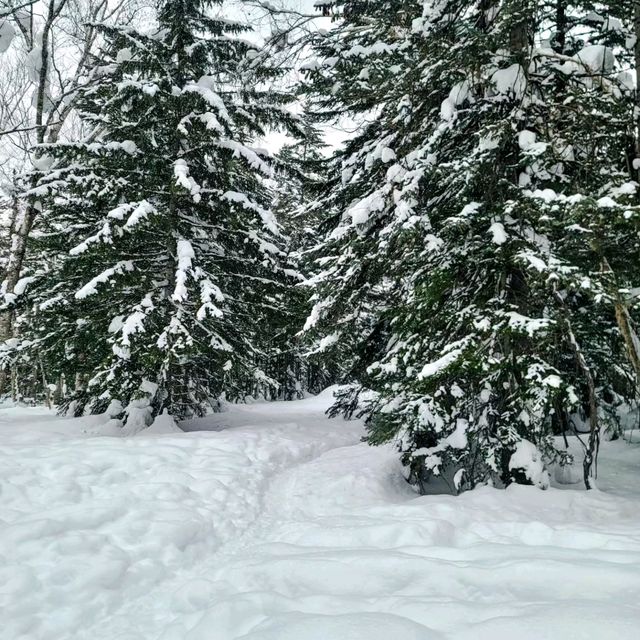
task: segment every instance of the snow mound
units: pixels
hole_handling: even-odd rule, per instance
[[[394,638],[405,640],[440,640],[443,636],[405,618],[391,614],[367,613],[334,615],[326,614],[305,615],[293,610],[291,612],[267,618],[244,636],[243,640],[386,640]],[[217,618],[211,618],[209,629],[215,628]],[[208,637],[205,632],[200,636],[203,640]],[[197,633],[193,638],[198,638]]]
[[[154,434],[158,435],[169,434],[182,433],[182,431],[175,422],[174,418],[165,412],[163,414],[156,417],[150,426],[138,433],[138,435],[150,435]]]
[[[533,443],[526,440],[521,440],[517,443],[516,448],[509,461],[509,470],[516,473],[520,472],[524,475],[525,479],[533,485],[543,489],[548,488],[550,483],[549,475],[545,468],[541,455],[537,448]]]

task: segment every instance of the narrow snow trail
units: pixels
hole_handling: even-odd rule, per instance
[[[190,433],[122,438],[97,437],[104,428],[99,418],[70,421],[13,409],[0,413],[0,636],[1,640],[483,640],[634,639],[640,626],[640,443],[603,443],[599,484],[603,491],[583,492],[579,487],[548,490],[517,486],[501,491],[485,488],[459,496],[416,496],[401,479],[395,453],[391,447],[371,448],[359,443],[362,428],[359,424],[327,420],[323,413],[328,397],[298,402],[248,405],[186,426]]]
[[[458,497],[416,497],[400,479],[395,453],[389,448],[372,449],[361,444],[335,449],[279,475],[268,489],[260,525],[220,555],[217,569],[210,567],[193,588],[199,590],[201,611],[188,618],[180,618],[161,636],[162,640],[381,640],[480,639],[487,638],[531,640],[576,638],[625,640],[636,636],[640,624],[640,517],[638,496],[632,501],[601,493],[552,489],[546,493],[532,487],[515,486],[504,492],[486,488]],[[638,473],[639,447],[616,443],[613,453],[624,456],[634,453]]]
[[[13,640],[156,638],[174,615],[174,594],[178,585],[225,545],[253,525],[262,510],[265,489],[279,472],[330,449],[360,440],[362,428],[356,423],[328,422],[324,416],[327,400],[321,398],[277,408],[267,405],[243,407],[199,425],[215,431],[125,438],[99,437],[105,418],[62,420],[39,411],[11,409],[0,412],[0,639]],[[267,418],[276,410],[281,417],[277,420]]]

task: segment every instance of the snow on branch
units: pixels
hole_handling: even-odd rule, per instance
[[[178,263],[175,280],[175,288],[171,299],[177,302],[182,302],[188,299],[187,283],[188,273],[192,267],[192,262],[195,257],[195,253],[191,244],[188,240],[180,239],[177,243],[177,259]]]
[[[277,221],[271,211],[260,206],[251,200],[244,194],[233,191],[227,191],[220,197],[224,200],[231,202],[240,204],[245,209],[258,213],[266,229],[275,235],[279,235],[280,233]]]
[[[135,270],[132,261],[121,261],[113,267],[106,270],[94,278],[80,289],[75,295],[76,299],[81,300],[98,293],[98,285],[108,283],[114,276],[123,274]]]
[[[217,142],[217,145],[221,148],[228,149],[234,152],[234,157],[243,157],[249,164],[252,168],[258,170],[266,176],[270,178],[274,177],[274,168],[271,166],[261,158],[257,151],[233,140],[227,139],[222,139]]]

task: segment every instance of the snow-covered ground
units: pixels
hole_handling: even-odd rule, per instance
[[[604,443],[600,465],[599,490],[587,493],[578,487],[547,490],[514,486],[505,491],[484,488],[459,496],[417,496],[402,482],[393,450],[360,445],[361,425],[324,418],[323,411],[330,399],[326,396],[298,402],[248,405],[186,426],[190,433],[149,434],[126,438],[104,436],[114,430],[98,418],[61,419],[44,410],[9,408],[0,411],[0,639],[5,640],[461,640],[636,639],[640,623],[640,444]]]

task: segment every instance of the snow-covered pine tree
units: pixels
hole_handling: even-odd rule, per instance
[[[304,328],[314,340],[310,349],[314,356],[340,363],[341,379],[352,383],[334,409],[350,413],[357,407],[359,390],[368,386],[367,366],[376,360],[384,345],[389,328],[383,313],[393,301],[395,285],[389,267],[388,225],[412,224],[415,182],[396,198],[394,194],[404,171],[395,157],[413,149],[412,136],[420,135],[421,119],[414,116],[422,107],[412,101],[419,75],[415,50],[411,45],[411,23],[421,6],[419,1],[364,2],[347,0],[330,3],[336,22],[333,29],[316,35],[315,44],[316,57],[305,64],[311,108],[319,122],[335,122],[357,130],[328,162],[325,190],[310,206],[309,215],[318,219],[318,229],[325,240],[306,253],[307,271],[312,273],[311,283],[316,287],[313,309]]]
[[[545,40],[562,14],[558,2],[543,3],[524,0],[445,0],[439,3],[425,2],[422,16],[405,14],[406,4],[394,11],[413,32],[394,42],[400,30],[391,28],[367,40],[376,8],[370,3],[345,2],[344,21],[319,49],[324,60],[316,69],[317,87],[332,86],[332,113],[368,111],[370,119],[364,133],[350,140],[326,201],[334,215],[333,227],[319,250],[318,300],[308,324],[319,330],[320,341],[343,348],[341,342],[361,345],[355,359],[358,377],[374,394],[367,407],[371,443],[397,439],[410,480],[423,488],[432,476],[444,476],[454,491],[485,481],[547,483],[543,462],[561,456],[551,437],[582,411],[592,425],[591,454],[597,446],[600,415],[616,419],[613,403],[635,399],[614,310],[592,251],[582,262],[566,241],[580,209],[595,217],[624,186],[619,170],[629,122],[618,113],[622,91],[616,69],[594,71],[591,56],[609,56],[607,48],[574,43],[584,53],[558,50],[558,45]],[[571,26],[563,25],[564,49],[571,31],[589,39],[588,14],[572,2]],[[607,119],[606,143],[600,146],[592,128],[595,118],[602,134]],[[378,331],[363,332],[363,317]],[[390,81],[372,86],[371,79],[386,76]],[[588,454],[584,472],[587,484],[591,461]],[[392,3],[379,3],[391,17]],[[360,103],[353,99],[359,88],[364,91]],[[615,225],[600,216],[601,226]],[[387,61],[375,68],[372,59]],[[344,398],[340,410],[351,408]],[[400,55],[413,66],[396,61]]]
[[[304,274],[306,262],[306,252],[317,241],[318,212],[310,206],[324,187],[326,178],[326,157],[322,154],[324,145],[320,131],[304,118],[304,139],[286,145],[280,150],[278,157],[282,170],[276,175],[276,198],[273,209],[287,236],[290,259],[298,271]],[[333,383],[338,364],[324,359],[316,362],[314,356],[306,353],[308,347],[298,333],[310,310],[308,302],[309,292],[302,279],[290,292],[288,308],[289,314],[275,338],[281,346],[281,354],[278,360],[280,369],[284,373],[276,377],[282,383],[277,395],[287,400],[299,396],[305,391],[318,393]]]
[[[291,247],[296,250],[309,244],[309,239],[315,235],[317,226],[320,221],[313,215],[318,213],[308,208],[309,203],[313,202],[324,186],[326,158],[322,153],[324,145],[320,131],[308,121],[303,124],[305,134],[302,139],[283,146],[278,155],[281,168],[276,177],[276,198],[273,209],[277,218],[291,240]]]
[[[634,68],[632,7],[627,3],[607,2],[594,7],[591,3],[570,3],[565,0],[555,0],[546,9],[554,17],[552,37],[536,51],[531,72],[547,79],[545,84],[540,82],[538,92],[544,102],[544,109],[538,108],[538,118],[532,133],[544,146],[537,151],[539,163],[528,172],[537,187],[541,171],[545,188],[531,191],[539,206],[541,227],[554,244],[556,252],[581,275],[580,286],[562,292],[563,304],[567,305],[562,322],[581,348],[584,358],[576,358],[575,345],[570,360],[579,364],[577,379],[593,378],[594,392],[584,391],[579,415],[565,416],[559,421],[584,420],[591,426],[590,443],[585,460],[585,471],[598,445],[597,431],[602,425],[616,430],[639,398],[640,364],[636,326],[638,309],[632,293],[640,280],[640,228],[637,171],[638,144],[634,124],[636,93],[630,70]],[[555,417],[563,415],[559,408]]]
[[[265,358],[272,319],[283,312],[290,275],[279,239],[279,226],[269,207],[272,197],[267,180],[273,176],[274,163],[267,152],[251,146],[271,128],[298,126],[286,107],[291,98],[268,84],[274,72],[257,49],[244,37],[249,28],[226,17],[222,0],[166,0],[158,3],[158,26],[145,34],[125,26],[100,26],[109,45],[102,63],[79,101],[87,137],[81,142],[41,147],[41,175],[38,187],[30,194],[41,206],[40,231],[33,250],[47,265],[31,292],[31,345],[46,361],[49,374],[63,374],[69,386],[76,380],[76,391],[68,396],[96,411],[117,399],[145,420],[165,409],[178,418],[199,413],[222,394],[242,397],[247,380],[271,384],[256,364]]]

